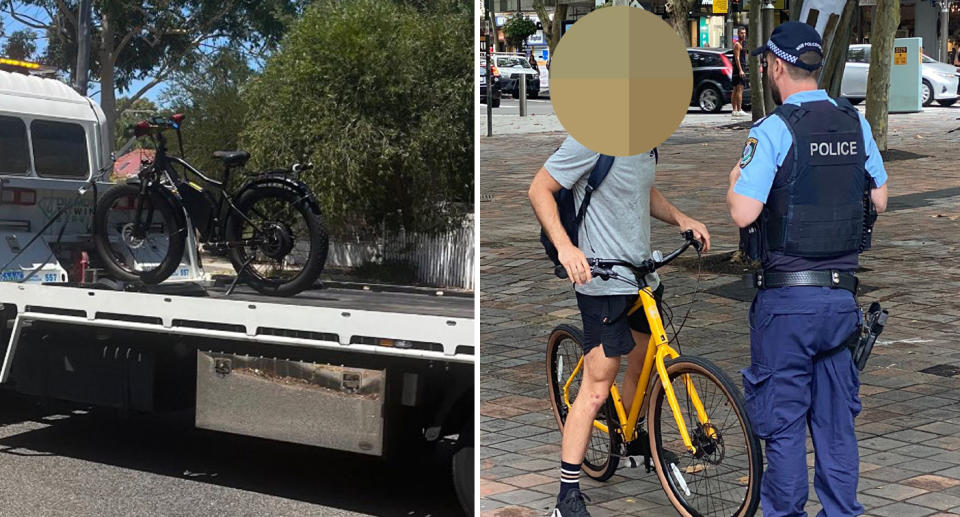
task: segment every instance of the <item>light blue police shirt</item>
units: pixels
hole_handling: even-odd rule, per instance
[[[748,140],[739,163],[741,172],[739,178],[734,186],[734,192],[765,203],[774,180],[777,169],[781,166],[792,145],[792,136],[786,124],[779,116],[770,115],[755,123],[749,133]],[[873,180],[874,187],[878,188],[886,182],[887,176],[880,153],[873,138],[869,124],[863,115],[859,114],[866,154],[866,169]],[[826,91],[821,89],[797,92],[789,97],[783,102],[798,105],[805,102],[829,100],[836,106],[836,102],[827,95]]]

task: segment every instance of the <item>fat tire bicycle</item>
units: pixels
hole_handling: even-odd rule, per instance
[[[760,442],[752,429],[741,392],[721,369],[705,358],[680,354],[670,345],[652,290],[645,284],[644,277],[670,262],[691,246],[700,251],[700,244],[689,230],[683,234],[686,243],[665,257],[656,256],[637,265],[618,260],[588,259],[592,275],[603,280],[616,279],[637,287],[639,296],[627,314],[643,309],[651,330],[651,336],[631,408],[625,408],[616,383],[611,386],[609,395],[596,416],[582,468],[589,477],[604,481],[613,476],[626,452],[626,444],[641,435],[641,410],[646,412],[650,456],[643,459],[648,472],[654,469],[671,504],[683,517],[751,517],[758,509],[763,460]],[[583,335],[580,329],[569,325],[559,325],[550,334],[546,352],[548,387],[553,412],[561,432],[580,385],[584,361],[582,350]],[[635,281],[614,271],[613,266],[626,266],[634,273]],[[566,271],[559,265],[554,273],[566,279]]]
[[[137,123],[129,129],[135,138],[150,137],[156,146],[154,159],[141,169],[136,177],[110,188],[96,203],[94,218],[94,242],[104,267],[115,279],[154,285],[165,280],[176,270],[182,259],[190,224],[205,250],[227,254],[237,274],[234,284],[241,279],[264,295],[291,296],[311,287],[324,267],[329,245],[328,235],[316,199],[306,184],[295,176],[313,166],[308,164],[256,173],[245,179],[235,195],[228,191],[232,169],[244,166],[250,155],[243,151],[218,151],[212,155],[224,162],[222,182],[208,177],[180,157],[168,155],[164,131],[176,131],[181,157],[183,149],[180,127],[183,115],[174,115],[169,119],[158,117]],[[206,186],[188,180],[188,173]],[[185,170],[183,176],[179,175],[174,164]]]

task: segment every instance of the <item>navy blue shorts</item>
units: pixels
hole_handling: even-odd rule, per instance
[[[602,344],[605,357],[618,357],[630,353],[635,345],[631,330],[650,335],[650,330],[645,313],[639,309],[629,316],[626,312],[632,307],[638,298],[638,294],[628,295],[591,296],[577,292],[577,298],[583,324],[584,339],[582,344],[584,355],[595,347]],[[662,313],[663,283],[653,292],[658,308]]]

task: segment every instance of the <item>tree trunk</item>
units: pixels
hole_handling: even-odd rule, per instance
[[[761,60],[764,56],[757,56],[749,55],[748,59],[751,93],[752,120],[756,121],[765,116],[764,101],[764,91],[761,74],[760,67]],[[762,35],[760,19],[761,0],[751,0],[748,15],[748,36],[750,50],[755,49],[765,44]]]
[[[116,121],[118,117],[116,110],[115,83],[114,71],[116,59],[113,30],[106,12],[101,14],[100,73],[100,105],[106,117],[107,139],[111,149],[115,148]]]
[[[899,0],[877,0],[870,39],[871,47],[871,52],[866,94],[866,118],[870,125],[879,150],[887,151],[887,135],[890,77],[891,62],[895,32],[900,23]]]
[[[691,46],[691,41],[689,27],[688,14],[691,9],[693,2],[692,0],[667,0],[667,9],[669,13],[669,22],[683,41],[685,46]]]
[[[832,36],[826,41],[824,66],[819,79],[819,84],[821,88],[826,90],[830,97],[839,97],[847,52],[854,23],[858,15],[857,10],[858,0],[847,0],[841,16]]]
[[[561,4],[557,5],[554,15],[553,20],[551,21],[544,5],[543,0],[536,0],[533,5],[544,31],[544,35],[548,45],[549,53],[548,70],[549,68],[549,62],[552,61],[554,51],[562,35],[563,23],[566,17],[568,6],[567,4]]]
[[[774,29],[774,10],[772,4],[767,3],[763,7],[759,7],[761,11],[761,16],[763,31],[763,40],[768,41]],[[775,101],[768,77],[765,74],[762,79],[764,99],[764,105],[765,115],[771,114],[775,109],[777,105]],[[771,0],[763,0],[768,3]]]

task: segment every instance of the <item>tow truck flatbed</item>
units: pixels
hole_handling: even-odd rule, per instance
[[[0,283],[0,301],[17,309],[0,377],[0,382],[7,382],[16,351],[20,330],[32,322],[46,322],[237,340],[352,351],[367,353],[461,362],[474,362],[473,319],[436,314],[472,313],[473,300],[451,298],[439,303],[424,295],[340,289],[321,290],[290,298],[262,297],[240,288],[229,296],[217,288],[206,290],[211,296],[119,291],[57,285]],[[379,345],[380,340],[410,342],[411,348]],[[177,285],[176,292],[189,292]]]

